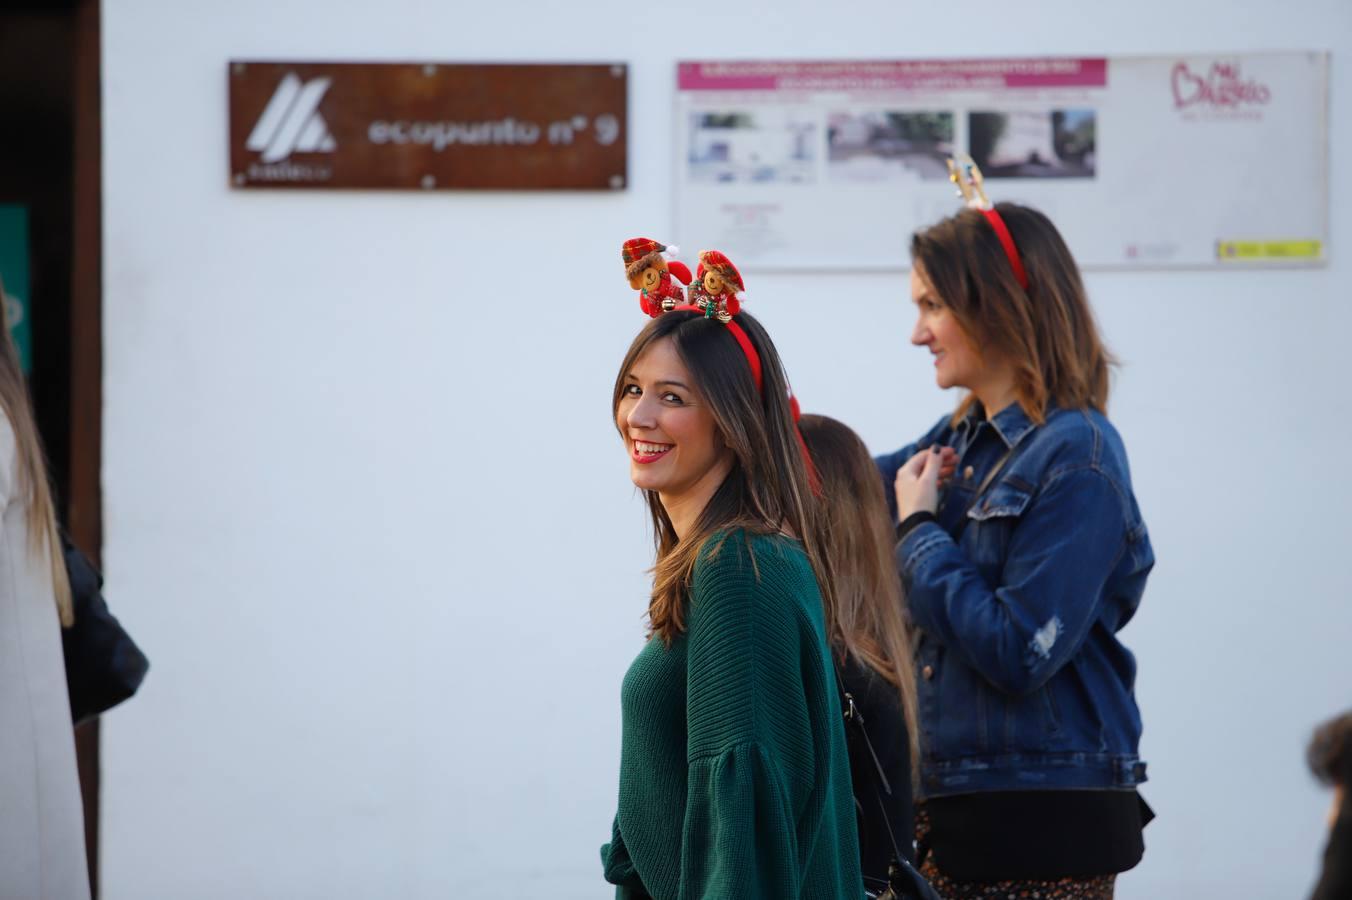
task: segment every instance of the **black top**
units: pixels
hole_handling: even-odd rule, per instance
[[[1010,880],[1098,876],[1126,871],[1139,863],[1144,851],[1142,829],[1155,815],[1135,790],[1051,790],[993,792],[937,798],[925,802],[932,827],[927,842],[941,872],[958,881],[988,882]]]
[[[852,697],[863,718],[865,731],[878,761],[875,765],[867,747],[853,737],[847,723],[852,779],[857,811],[862,874],[869,879],[885,880],[893,851],[893,836],[897,847],[909,862],[914,862],[913,836],[914,832],[910,748],[908,735],[897,689],[872,669],[850,657],[845,661],[842,673],[843,687]],[[886,787],[878,783],[875,772],[879,764],[887,782]]]
[[[1341,811],[1333,826],[1325,849],[1321,877],[1310,900],[1349,900],[1352,896],[1352,802],[1345,800]]]

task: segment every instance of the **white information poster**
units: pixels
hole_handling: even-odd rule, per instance
[[[1327,53],[1290,53],[1107,59],[1072,58],[851,62],[686,62],[678,65],[675,241],[687,246],[716,247],[750,269],[886,269],[907,267],[910,233],[960,209],[944,163],[954,151],[969,152],[983,169],[990,198],[1033,205],[1055,220],[1082,266],[1122,268],[1318,264],[1324,262],[1328,227]]]

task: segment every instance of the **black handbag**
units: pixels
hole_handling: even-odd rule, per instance
[[[862,809],[864,804],[873,803],[881,807],[885,805],[884,795],[891,796],[891,788],[884,771],[865,729],[864,717],[856,705],[853,697],[845,688],[841,670],[837,663],[836,670],[837,689],[840,695],[850,758],[853,766],[855,760],[868,760],[872,764],[864,763],[865,777],[855,781],[856,785],[864,783],[870,785],[863,792],[866,796],[855,796],[856,806]],[[873,900],[942,900],[926,880],[901,851],[891,827],[887,824],[887,838],[893,849],[886,884],[875,878],[865,877],[865,898]],[[879,819],[886,824],[888,820],[885,811]]]
[[[148,660],[110,611],[101,593],[102,576],[89,559],[62,533],[62,550],[71,588],[74,622],[71,627],[61,630],[69,697],[73,721],[76,725],[95,717],[131,697],[139,687],[149,667]]]

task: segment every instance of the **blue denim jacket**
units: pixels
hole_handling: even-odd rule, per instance
[[[1026,789],[1129,789],[1145,780],[1145,765],[1137,755],[1142,723],[1133,692],[1136,660],[1116,636],[1137,609],[1155,558],[1132,491],[1125,450],[1116,431],[1104,416],[1092,411],[1051,409],[1039,427],[1014,403],[986,421],[979,408],[953,427],[947,417],[916,443],[876,460],[895,517],[895,473],[910,456],[935,444],[952,446],[960,453],[957,472],[940,497],[937,520],[914,527],[896,546],[895,556],[914,623],[921,631],[917,652],[922,754],[922,793],[931,797],[984,791]]]

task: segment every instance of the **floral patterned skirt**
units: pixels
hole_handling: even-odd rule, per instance
[[[1080,878],[1072,877],[1050,880],[1013,880],[994,882],[965,882],[952,879],[941,873],[932,854],[927,856],[920,871],[939,895],[946,900],[1024,900],[1029,897],[1038,900],[1113,900],[1116,874]],[[918,803],[915,809],[916,837],[918,842],[924,842],[930,831],[928,813],[923,803]]]

